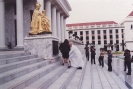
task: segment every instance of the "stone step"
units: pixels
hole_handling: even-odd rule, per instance
[[[53,63],[49,60],[45,60],[45,61],[33,64],[23,67],[16,69],[6,72],[2,73],[0,76],[0,85],[10,81],[19,77],[27,74],[31,72],[41,68],[47,65]]]
[[[15,57],[26,56],[32,54],[29,52],[24,52],[20,53],[15,53],[3,54],[0,55],[0,59],[12,58]]]
[[[24,56],[11,58],[3,59],[0,60],[0,65],[3,65],[15,62],[22,61],[34,58],[37,58],[37,55],[27,55],[29,56]]]
[[[37,81],[33,83],[25,88],[23,89],[46,89],[56,80],[67,70],[67,67],[65,66],[61,66],[57,68],[46,75],[41,78]],[[55,89],[56,89],[56,88],[55,87]]]
[[[32,72],[22,76],[11,81],[4,84],[0,85],[0,89],[22,89],[26,87],[36,81],[41,78],[45,75],[52,71],[58,67],[59,67],[61,63],[60,62],[56,62],[56,63],[51,64],[36,70]]]
[[[71,68],[66,70],[60,77],[47,88],[43,88],[44,89],[66,89],[67,86],[74,75],[77,70],[77,68],[75,68],[71,67]],[[42,88],[38,88],[41,89],[42,89]],[[34,88],[33,87],[33,89],[34,89]]]
[[[66,88],[67,89],[81,89],[81,85],[83,80],[86,67],[87,61],[86,57],[84,56],[83,58],[84,62],[84,66],[82,70],[77,70],[73,77]]]
[[[4,65],[1,65],[0,68],[0,74],[11,70],[23,67],[29,65],[39,62],[45,60],[42,58],[36,58],[32,59],[21,61],[8,64]]]

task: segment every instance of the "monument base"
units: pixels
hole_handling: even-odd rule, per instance
[[[53,41],[59,42],[57,41],[59,41],[58,38],[54,37],[50,35],[31,35],[33,36],[25,37],[24,40],[24,51],[27,52],[31,52],[31,54],[35,55],[39,55],[37,56],[42,58],[43,57],[45,59],[53,59],[53,56],[56,56],[54,55],[53,54],[53,48],[54,50],[53,45]]]

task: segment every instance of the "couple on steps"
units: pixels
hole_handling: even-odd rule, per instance
[[[82,69],[84,65],[84,63],[82,59],[82,55],[78,48],[74,45],[73,46],[72,42],[69,42],[66,38],[65,41],[62,43],[61,44],[59,48],[62,54],[62,63],[63,61],[62,65],[64,65],[65,58],[68,64],[68,68],[70,68],[72,65],[72,67],[76,67],[78,69]]]

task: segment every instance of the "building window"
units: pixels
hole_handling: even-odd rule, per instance
[[[94,31],[92,31],[92,34],[94,34]]]
[[[107,44],[107,41],[104,41],[104,44]]]
[[[80,35],[83,35],[83,31],[80,31]]]
[[[122,38],[124,38],[124,35],[122,35]]]
[[[101,41],[98,41],[98,44],[101,44]]]
[[[75,32],[73,33],[77,35],[77,32]]]
[[[119,44],[119,40],[116,40],[116,43]]]
[[[121,29],[122,34],[123,33],[123,29]]]
[[[86,31],[86,34],[89,34],[89,31]]]
[[[99,37],[98,35],[98,39],[101,39],[100,35]]]
[[[80,39],[83,40],[83,37],[81,35]]]
[[[112,35],[110,35],[110,39],[112,39]]]
[[[112,33],[112,30],[109,30],[109,33]]]
[[[133,29],[133,25],[131,25],[131,29]]]
[[[96,31],[99,33],[97,34],[100,34],[100,30]]]
[[[102,30],[104,31],[102,32],[106,34],[106,30]]]
[[[119,38],[118,34],[117,36],[116,34],[116,38]]]
[[[95,38],[93,35],[92,37],[93,41]]]
[[[108,37],[104,36],[104,40],[105,39]]]
[[[110,40],[110,44],[113,44],[113,40]]]
[[[118,29],[114,30],[117,32],[115,33],[118,33]]]
[[[95,41],[92,41],[92,44],[95,44]]]
[[[86,36],[86,40],[89,40],[89,36]]]

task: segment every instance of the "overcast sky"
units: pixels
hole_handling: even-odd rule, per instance
[[[66,22],[67,24],[74,23],[92,22],[103,21],[115,21],[119,23],[122,22],[133,9],[133,0],[68,0],[69,4],[70,3],[72,10],[69,14],[70,14],[70,16],[67,20]]]

